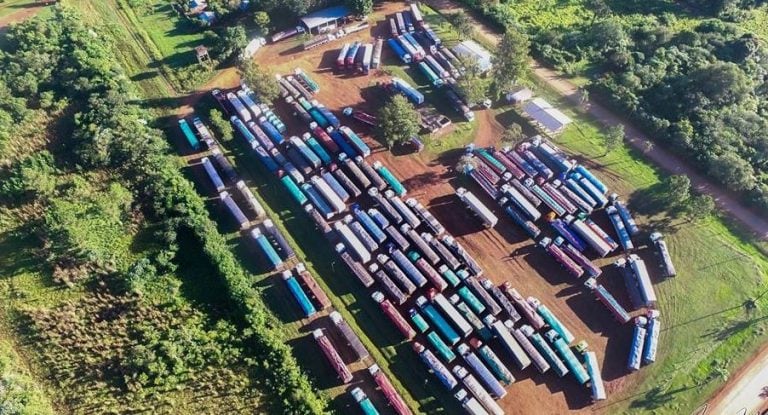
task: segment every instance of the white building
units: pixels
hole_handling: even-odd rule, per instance
[[[551,133],[555,133],[561,131],[564,127],[572,122],[570,118],[555,108],[542,98],[534,98],[523,105],[523,110],[527,116],[531,118],[534,122],[544,129]]]
[[[465,40],[458,44],[452,48],[453,52],[460,58],[464,58],[476,60],[482,73],[492,69],[492,54],[475,42],[470,40]]]

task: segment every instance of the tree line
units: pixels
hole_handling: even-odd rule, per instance
[[[265,402],[274,413],[323,413],[327,405],[325,397],[318,395],[297,363],[279,330],[280,325],[263,303],[259,293],[208,215],[204,202],[181,172],[178,158],[173,155],[162,132],[151,126],[151,115],[137,105],[134,87],[117,61],[106,37],[99,27],[86,26],[76,11],[58,6],[50,17],[37,17],[10,28],[3,36],[0,66],[0,143],[10,144],[9,138],[18,124],[28,122],[35,113],[54,104],[62,108],[56,157],[44,150],[13,161],[1,171],[0,199],[7,203],[17,203],[34,198],[44,204],[46,192],[59,192],[56,177],[71,172],[112,175],[120,184],[106,193],[115,203],[100,199],[80,200],[77,188],[69,200],[73,206],[64,206],[56,213],[79,216],[78,200],[107,211],[106,221],[124,221],[132,209],[158,225],[154,235],[161,247],[152,257],[137,260],[124,275],[117,275],[129,289],[135,281],[159,276],[179,251],[179,234],[186,232],[198,240],[205,256],[226,288],[226,297],[245,337],[244,346],[258,366],[259,375],[264,382]],[[103,249],[105,241],[74,234],[77,230],[53,219],[41,223],[37,230],[56,247],[55,258],[89,265],[89,271],[115,273],[109,249]]]

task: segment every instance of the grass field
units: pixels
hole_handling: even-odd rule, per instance
[[[33,7],[37,0],[7,0],[0,4],[0,18],[2,18],[9,15],[20,11],[26,8]]]

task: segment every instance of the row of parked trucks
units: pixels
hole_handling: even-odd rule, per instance
[[[363,73],[367,75],[371,69],[379,68],[381,64],[381,57],[384,39],[375,39],[374,43],[364,43],[357,41],[344,44],[339,51],[336,61],[336,69],[339,71]]]

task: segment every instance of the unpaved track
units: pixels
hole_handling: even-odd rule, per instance
[[[5,16],[0,19],[0,33],[10,24],[20,22],[36,14],[44,6],[38,6],[34,7],[21,8],[17,11]]]
[[[741,409],[746,409],[748,414],[758,414],[768,410],[768,346],[766,346],[731,379],[727,385],[715,394],[707,410],[706,414],[737,414]]]
[[[639,150],[652,162],[663,169],[673,174],[683,174],[689,177],[693,186],[697,191],[711,195],[715,200],[717,207],[737,220],[757,235],[761,239],[768,239],[768,220],[753,211],[740,202],[736,195],[700,174],[690,165],[660,146],[650,145],[646,136],[636,127],[606,107],[597,102],[591,102],[586,108],[580,105],[581,97],[576,85],[533,59],[532,68],[534,75],[572,103],[588,114],[601,124],[607,127],[618,125],[623,125],[625,130],[627,142],[635,148]],[[500,35],[485,24],[473,18],[476,33],[488,41],[495,44],[499,41]],[[463,10],[463,8],[450,0],[428,0],[427,2],[442,13]]]

